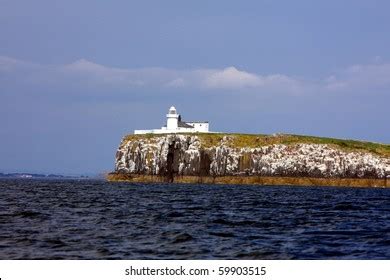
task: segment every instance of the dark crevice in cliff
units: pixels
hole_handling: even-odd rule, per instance
[[[209,176],[210,174],[210,166],[212,161],[211,160],[209,156],[204,150],[200,150],[200,162],[199,175],[202,176]]]
[[[174,176],[174,167],[173,169],[175,150],[175,142],[173,142],[173,143],[169,145],[167,157],[167,167],[165,176],[169,182],[173,182]]]

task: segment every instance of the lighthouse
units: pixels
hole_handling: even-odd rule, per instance
[[[182,121],[181,115],[177,113],[176,107],[172,106],[169,109],[168,114],[166,114],[166,119],[167,117],[166,124],[161,129],[141,130],[134,130],[134,134],[156,134],[179,133],[209,133],[209,123],[206,121]]]
[[[171,106],[167,115],[166,114],[167,119],[167,123],[166,128],[168,130],[176,130],[178,129],[179,115],[178,115],[175,107],[173,106]]]

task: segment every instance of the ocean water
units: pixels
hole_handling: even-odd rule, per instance
[[[86,180],[8,180],[0,180],[0,259],[7,259],[390,259],[390,189],[313,187],[265,186],[208,185],[160,184],[143,185]]]

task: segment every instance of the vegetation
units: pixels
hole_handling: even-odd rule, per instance
[[[174,178],[174,183],[207,184],[231,184],[235,185],[239,184],[250,185],[271,185],[284,186],[288,185],[301,186],[323,186],[356,187],[390,187],[390,181],[385,179],[351,178],[324,178],[302,177],[282,177],[278,176],[274,177],[248,176],[221,176],[217,177],[207,176],[204,177],[200,176],[178,176]],[[144,183],[153,183],[170,182],[167,178],[163,176],[135,174],[111,173],[107,175],[107,180],[115,182],[131,182],[135,183],[139,182]]]
[[[287,134],[276,134],[272,135],[256,134],[236,134],[222,133],[224,134],[216,133],[184,133],[184,135],[188,135],[190,136],[195,135],[199,137],[203,147],[207,148],[218,145],[225,137],[226,144],[230,146],[239,148],[246,147],[254,148],[276,144],[282,144],[289,145],[302,143],[311,144],[326,144],[338,147],[343,150],[368,152],[388,157],[390,156],[390,145],[363,141],[340,139],[321,137],[307,136]],[[145,139],[152,139],[161,136],[161,134],[146,134],[142,135],[126,135],[123,142]]]

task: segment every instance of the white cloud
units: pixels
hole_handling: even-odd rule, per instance
[[[145,84],[141,79],[137,79],[137,74],[130,70],[111,67],[107,67],[99,64],[94,63],[84,59],[81,59],[70,64],[58,66],[58,71],[68,77],[71,76],[81,78],[86,82],[91,83],[103,84],[121,86],[141,86]]]
[[[167,83],[166,86],[171,87],[185,87],[186,85],[186,83],[184,79],[182,78],[177,78]]]
[[[356,65],[351,66],[341,71],[335,75],[329,77],[324,81],[326,82],[325,86],[327,89],[340,91],[341,90],[351,90],[372,89],[385,88],[390,87],[390,64],[382,63],[384,64],[378,64]]]
[[[36,68],[40,65],[16,59],[9,57],[4,56],[0,56],[0,72],[4,73],[21,70],[31,68]]]
[[[222,70],[218,70],[210,75],[206,75],[203,82],[204,86],[208,88],[213,88],[232,89],[252,87],[258,87],[263,85],[263,81],[259,76],[243,71],[238,70],[234,67],[229,67]]]

